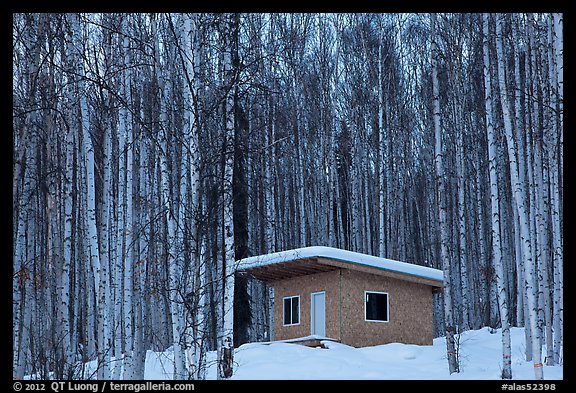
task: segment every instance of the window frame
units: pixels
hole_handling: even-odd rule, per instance
[[[389,294],[388,292],[374,291],[369,291],[365,290],[364,293],[364,318],[365,322],[373,322],[388,323],[390,320],[390,306],[389,308],[390,303]],[[368,301],[367,298],[368,294],[375,294],[386,295],[386,320],[370,319],[368,319],[367,314],[367,305]]]
[[[289,296],[283,297],[283,303],[282,308],[283,306],[282,318],[283,326],[295,326],[300,325],[301,316],[300,301],[300,295],[296,295],[294,296]],[[297,323],[293,323],[294,318],[292,313],[293,307],[292,301],[296,298],[298,299],[298,321]],[[286,299],[290,299],[290,322],[292,323],[287,324],[285,323],[286,307]]]

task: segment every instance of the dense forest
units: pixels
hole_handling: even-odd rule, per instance
[[[486,326],[502,328],[503,378],[511,378],[509,326],[526,326],[526,359],[534,362],[535,378],[542,378],[546,365],[562,362],[563,322],[563,14],[13,14],[13,378],[143,379],[145,351],[174,349],[174,379],[204,379],[207,351],[218,350],[221,379],[231,376],[230,348],[246,342],[270,339],[268,292],[262,283],[234,273],[235,261],[245,257],[312,245],[331,246],[442,269],[446,280],[443,294],[435,298],[435,335],[446,336],[450,372],[458,372],[457,333]],[[82,364],[98,358],[98,375],[85,375]]]

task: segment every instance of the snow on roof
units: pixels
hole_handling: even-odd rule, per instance
[[[330,247],[318,246],[313,246],[250,257],[237,261],[237,270],[243,271],[264,266],[302,259],[321,257],[349,263],[371,267],[437,281],[443,281],[443,271],[428,267],[374,256]]]

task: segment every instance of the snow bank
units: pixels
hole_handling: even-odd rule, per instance
[[[460,358],[461,362],[461,373],[449,375],[446,357],[446,346],[444,337],[435,339],[432,346],[423,346],[396,343],[362,348],[356,348],[332,341],[321,342],[327,349],[306,347],[301,345],[277,342],[245,344],[236,349],[235,356],[236,367],[233,379],[400,379],[500,379],[502,363],[500,329],[491,335],[489,327],[478,330],[465,332],[461,336]],[[511,328],[512,346],[512,370],[514,379],[532,380],[534,376],[532,363],[524,360],[525,341],[523,328]],[[563,366],[544,366],[545,379],[557,380],[563,378]],[[213,364],[208,371],[209,378],[216,378],[216,368]]]
[[[335,380],[447,380],[458,379],[481,380],[500,380],[502,364],[501,339],[501,330],[493,331],[487,327],[479,330],[463,332],[460,337],[460,373],[449,375],[446,357],[446,346],[444,337],[434,339],[432,346],[423,346],[395,343],[362,348],[355,348],[333,341],[320,341],[325,348],[314,348],[283,342],[252,343],[244,344],[235,350],[235,367],[232,379],[245,380],[257,380],[261,379],[282,380],[294,379]],[[533,364],[524,360],[525,338],[523,328],[511,328],[513,380],[530,380],[534,378]],[[145,380],[167,380],[172,378],[173,370],[173,352],[169,349],[164,352],[147,351],[145,370]],[[563,380],[563,366],[544,366],[544,377],[548,380]],[[216,379],[216,352],[208,352],[207,357],[207,379]],[[96,360],[85,364],[85,378],[96,378]]]

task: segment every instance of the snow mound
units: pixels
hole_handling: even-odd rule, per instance
[[[283,342],[273,342],[266,345],[253,343],[243,345],[236,349],[235,358],[237,365],[233,379],[417,379],[500,379],[502,365],[501,338],[500,330],[491,335],[489,327],[477,330],[464,332],[460,337],[460,355],[461,373],[449,375],[446,357],[446,345],[444,337],[436,338],[432,346],[423,346],[395,343],[362,348],[355,348],[338,342],[326,340],[321,342],[326,349],[314,348]],[[512,350],[512,369],[514,379],[530,380],[534,378],[532,363],[524,360],[525,341],[523,328],[511,328]],[[563,366],[544,366],[544,379],[557,380],[563,378]],[[217,369],[213,366],[209,369],[208,378],[215,378]]]
[[[444,337],[436,338],[431,346],[424,346],[396,343],[360,348],[356,348],[330,340],[319,340],[325,348],[313,348],[293,343],[283,342],[247,343],[235,349],[235,365],[233,379],[244,380],[257,380],[262,379],[283,380],[296,379],[300,380],[319,379],[329,380],[392,379],[398,380],[467,379],[479,380],[486,379],[500,379],[502,366],[501,331],[492,332],[488,327],[477,330],[464,332],[459,336],[460,373],[449,375],[446,357],[446,342]],[[525,340],[524,328],[511,328],[513,379],[530,380],[534,378],[533,364],[524,360]],[[144,377],[148,380],[164,380],[173,378],[173,351],[169,349],[163,352],[147,351]],[[544,366],[544,377],[548,380],[563,380],[563,365],[555,366]],[[206,357],[207,365],[207,379],[216,379],[216,352],[209,352]],[[86,378],[95,378],[97,365],[95,360],[85,364]]]

